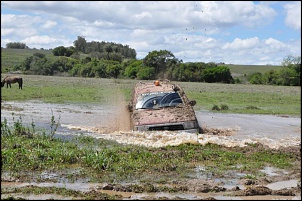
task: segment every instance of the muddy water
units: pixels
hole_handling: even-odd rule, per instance
[[[34,122],[35,126],[44,128],[49,132],[51,128],[51,117],[54,116],[55,121],[60,124],[56,132],[56,137],[67,138],[80,135],[85,135],[100,138],[114,140],[120,143],[140,145],[154,147],[161,147],[169,145],[177,145],[189,142],[204,144],[209,143],[214,143],[230,147],[235,146],[244,146],[248,143],[254,143],[258,142],[267,145],[272,148],[277,148],[284,146],[301,145],[301,118],[266,115],[228,114],[215,113],[208,111],[196,111],[196,115],[201,126],[204,130],[203,134],[194,134],[183,132],[170,132],[166,131],[150,132],[134,132],[130,130],[129,124],[130,120],[125,105],[116,105],[70,104],[56,104],[44,103],[39,101],[19,102],[1,102],[1,122],[5,118],[11,125],[21,117],[23,124],[30,124]],[[44,182],[38,183],[27,183],[1,182],[1,186],[12,186],[16,187],[32,185],[43,187],[57,187],[70,189],[85,192],[91,190],[96,190],[111,194],[122,194],[125,200],[132,200],[153,198],[160,199],[164,197],[171,199],[183,199],[196,200],[204,199],[210,196],[218,200],[255,200],[267,199],[272,200],[277,199],[300,200],[301,196],[235,196],[237,197],[223,195],[222,192],[205,194],[201,193],[141,193],[122,192],[99,190],[102,184],[96,184],[84,182],[67,183],[69,182],[53,183]],[[233,175],[228,178],[212,178],[211,175],[205,175],[202,170],[206,167],[197,166],[195,175],[190,176],[199,180],[209,180],[214,179],[216,183],[223,183],[223,187],[227,189],[231,189],[237,186],[245,190],[245,186],[240,183],[240,177],[244,176],[239,173],[233,172],[227,173]],[[270,184],[264,185],[273,190],[279,190],[285,188],[297,187],[298,179],[287,180],[269,183]],[[59,199],[73,199],[70,197],[61,197],[57,195],[48,194],[46,195],[19,195],[23,198],[34,200]],[[289,174],[271,167],[267,167],[260,171],[265,173],[268,178]],[[54,175],[46,173],[45,177],[61,177],[58,175]],[[0,195],[3,198],[7,195]]]
[[[294,117],[267,115],[229,114],[216,113],[208,111],[195,111],[200,125],[204,130],[204,134],[194,134],[183,132],[160,131],[144,132],[135,132],[130,130],[129,124],[130,120],[125,105],[119,106],[103,105],[81,104],[56,104],[44,103],[39,101],[19,102],[1,102],[1,121],[5,118],[10,124],[17,120],[21,117],[24,124],[34,122],[37,127],[42,127],[49,131],[51,127],[51,117],[54,116],[55,120],[60,125],[56,132],[56,136],[73,136],[82,134],[98,138],[114,140],[120,143],[157,147],[161,147],[169,145],[177,145],[189,142],[204,144],[209,143],[213,143],[223,145],[230,147],[235,146],[244,146],[248,143],[261,143],[272,148],[278,148],[281,146],[301,145],[301,118]]]

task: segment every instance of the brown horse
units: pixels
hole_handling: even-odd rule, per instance
[[[9,85],[10,87],[11,89],[11,84],[16,83],[20,84],[19,85],[19,89],[22,89],[23,81],[23,79],[21,77],[17,76],[7,76],[2,80],[1,84],[1,87],[4,87],[5,83],[7,84],[7,89]]]

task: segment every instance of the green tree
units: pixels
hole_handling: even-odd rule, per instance
[[[79,36],[78,35],[77,40],[75,40],[73,44],[74,44],[75,50],[79,52],[86,53],[86,49],[87,45],[86,39],[83,37]]]
[[[61,46],[54,48],[53,51],[52,50],[54,56],[65,56],[70,57],[74,52],[75,51],[74,48],[67,48],[63,46]]]
[[[166,72],[168,65],[166,64],[172,60],[177,61],[175,57],[170,51],[165,50],[155,51],[157,50],[150,52],[149,52],[147,56],[143,59],[143,62],[144,66],[154,68],[155,72],[155,74],[158,78],[162,78],[163,79],[167,78],[165,75],[165,70]]]
[[[234,81],[232,76],[231,75],[230,70],[228,67],[224,66],[217,66],[219,67],[214,67],[206,68],[206,69],[202,71],[202,75],[205,82],[213,83],[214,82],[231,83],[235,82]]]
[[[147,80],[154,79],[155,79],[155,69],[152,67],[142,67],[142,69],[141,67],[137,73],[137,79]]]
[[[6,48],[19,49],[27,49],[28,48],[25,43],[17,42],[10,42],[6,44]]]
[[[137,78],[137,74],[139,70],[142,66],[143,61],[141,60],[136,60],[132,59],[132,60],[127,61],[122,64],[125,65],[125,69],[124,74],[125,76],[130,78],[133,79]]]

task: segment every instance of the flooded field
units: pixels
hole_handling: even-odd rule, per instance
[[[176,145],[188,142],[195,142],[205,144],[210,142],[230,147],[237,146],[244,146],[248,143],[260,143],[268,146],[272,148],[301,145],[301,118],[285,116],[263,115],[237,114],[226,114],[207,111],[195,111],[200,125],[203,129],[205,133],[199,135],[183,132],[174,133],[170,131],[136,132],[130,131],[129,123],[130,119],[125,107],[121,107],[105,105],[77,104],[55,104],[43,103],[36,100],[31,102],[2,102],[1,121],[5,118],[10,122],[16,121],[20,117],[22,117],[22,121],[29,124],[33,121],[37,127],[43,127],[50,130],[50,122],[52,114],[55,119],[60,125],[56,133],[63,136],[83,134],[99,138],[114,140],[120,143],[135,144],[146,146],[161,147],[169,145]]]
[[[273,149],[285,148],[294,146],[301,147],[301,118],[297,117],[266,115],[232,114],[217,113],[209,111],[195,111],[200,125],[205,132],[201,134],[195,134],[183,132],[153,131],[155,132],[135,132],[130,130],[128,114],[124,105],[120,106],[84,104],[53,104],[36,101],[19,102],[11,101],[3,101],[1,104],[1,122],[6,118],[9,125],[21,117],[23,124],[35,123],[36,127],[40,127],[50,130],[51,124],[51,117],[54,116],[55,120],[60,124],[56,132],[56,136],[62,138],[70,138],[74,136],[84,135],[116,141],[123,144],[127,144],[140,145],[150,147],[164,147],[170,145],[178,145],[189,142],[194,143],[205,144],[210,143],[222,145],[227,147],[246,146],[247,144],[260,143]],[[26,183],[12,182],[8,175],[2,175],[1,188],[20,187],[24,186],[57,187],[76,190],[84,192],[92,190],[109,194],[120,194],[124,200],[147,199],[183,199],[194,200],[203,199],[211,197],[218,200],[232,199],[239,200],[276,199],[301,200],[301,187],[300,172],[289,172],[271,167],[267,167],[261,170],[266,176],[261,183],[257,183],[263,188],[259,189],[256,188],[251,190],[247,187],[251,181],[241,180],[242,175],[238,172],[227,172],[228,177],[222,178],[217,178],[208,173],[204,174],[205,167],[197,166],[194,175],[190,175],[192,184],[187,183],[182,185],[190,186],[190,193],[162,193],[164,192],[150,193],[118,192],[113,185],[109,189],[108,184],[90,183],[83,181],[80,183],[71,183],[64,181],[59,183],[43,182],[30,182]],[[22,197],[28,199],[72,199],[69,197],[61,197],[54,195],[32,195]],[[47,177],[52,177],[59,178],[61,175],[54,173],[45,173]],[[194,189],[197,185],[202,186],[208,185],[209,190]],[[275,194],[269,193],[258,193],[267,190],[271,192],[280,192]],[[225,189],[213,191],[214,186]],[[234,197],[235,192],[243,194]],[[233,192],[227,197],[228,191]],[[1,199],[6,196],[1,194]],[[253,195],[251,192],[259,192]]]

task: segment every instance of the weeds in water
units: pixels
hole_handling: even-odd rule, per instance
[[[59,125],[60,125],[59,121],[60,119],[60,115],[59,118],[58,122],[56,122],[53,114],[53,112],[51,109],[52,114],[51,118],[51,122],[50,129],[51,127],[50,136],[52,140],[56,132]]]
[[[254,175],[259,176],[259,170],[268,165],[280,168],[292,168],[297,159],[293,156],[286,153],[282,153],[266,150],[260,147],[250,146],[243,148],[238,147],[230,148],[225,148],[218,145],[209,144],[205,145],[193,144],[184,144],[177,146],[169,146],[162,148],[150,148],[132,145],[123,145],[109,140],[90,138],[84,136],[72,139],[76,141],[64,141],[58,138],[53,138],[58,124],[52,115],[52,135],[42,135],[36,132],[35,124],[32,121],[31,128],[24,126],[20,117],[14,124],[12,128],[8,126],[6,118],[1,124],[1,129],[2,133],[1,137],[2,171],[8,172],[16,177],[20,177],[27,172],[34,175],[38,171],[66,170],[78,168],[82,171],[68,176],[68,180],[73,180],[86,177],[99,182],[110,182],[113,177],[117,181],[138,179],[143,182],[148,180],[152,176],[156,175],[156,182],[162,181],[172,175],[178,175],[179,179],[186,178],[191,170],[198,165],[210,167],[215,167],[211,172],[216,175],[223,174],[226,170],[230,169]],[[19,135],[23,131],[33,134],[31,138],[26,135]],[[243,168],[239,164],[245,164]]]
[[[7,119],[5,117],[2,123],[1,121],[1,136],[4,135],[11,135],[12,134],[10,129],[8,125]]]
[[[246,179],[250,179],[255,180],[258,178],[254,175],[247,174],[245,177]]]

